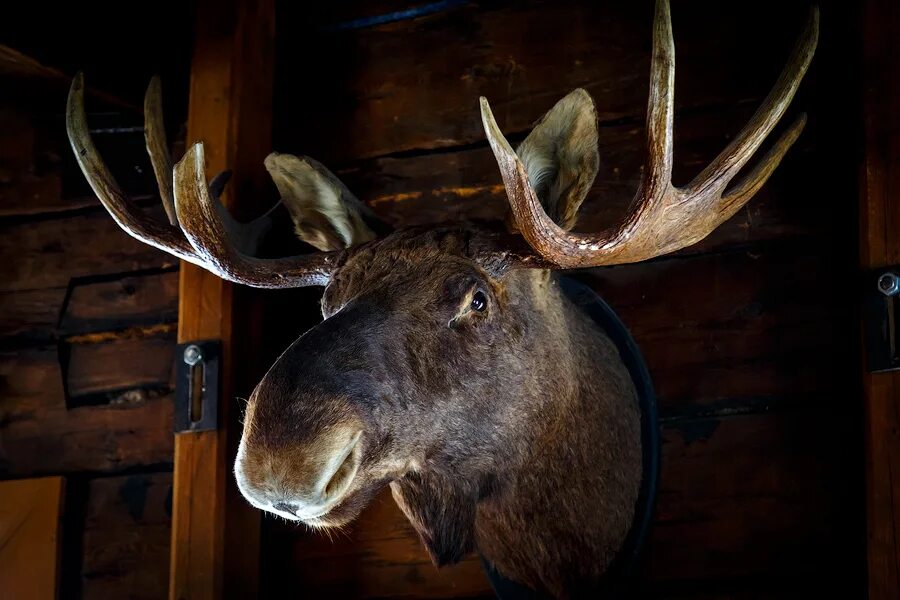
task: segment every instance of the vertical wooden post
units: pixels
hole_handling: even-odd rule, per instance
[[[867,0],[865,9],[863,29],[865,148],[860,205],[861,241],[861,265],[865,270],[900,264],[900,7],[895,0]],[[900,434],[900,371],[872,374],[864,371],[863,380],[866,405],[866,451],[869,599],[874,600],[900,599]]]
[[[170,587],[170,599],[242,598],[258,596],[259,514],[240,497],[230,468],[240,433],[234,401],[236,370],[242,367],[241,352],[247,353],[249,328],[241,326],[241,303],[247,301],[245,292],[192,265],[183,262],[180,274],[179,342],[219,338],[223,343],[218,431],[176,435]],[[274,0],[257,0],[253,2],[198,0],[196,13],[195,46],[192,62],[187,137],[188,142],[204,141],[206,150],[208,178],[227,168],[234,172],[223,201],[238,215],[245,213],[264,177],[263,159],[271,148],[272,77],[274,50]]]

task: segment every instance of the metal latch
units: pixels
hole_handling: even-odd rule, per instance
[[[175,433],[208,431],[217,429],[217,415],[221,342],[216,340],[183,343],[177,346],[176,363],[176,383],[174,429]]]
[[[866,281],[867,290],[865,303],[866,323],[866,338],[869,372],[876,372],[900,369],[900,296],[900,266],[876,271]]]

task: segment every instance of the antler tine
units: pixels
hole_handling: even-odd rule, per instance
[[[188,261],[199,264],[192,247],[177,228],[158,221],[145,215],[121,189],[99,155],[90,136],[84,106],[84,88],[83,75],[79,72],[74,78],[67,101],[66,118],[67,134],[78,164],[93,190],[115,221],[128,233],[143,242]]]
[[[205,174],[205,157],[202,143],[197,143],[190,148],[174,170],[174,196],[177,218],[186,236],[204,262],[204,267],[224,279],[253,287],[266,288],[278,288],[299,287],[327,284],[337,261],[338,252],[319,253],[276,259],[261,259],[246,255],[233,245],[228,226],[222,219],[220,213],[221,205],[210,197]]]
[[[751,170],[739,182],[728,189],[722,194],[720,205],[723,212],[722,222],[729,218],[747,202],[762,187],[779,164],[788,150],[798,138],[805,126],[807,119],[805,113],[799,116],[789,128],[780,136],[778,140]]]
[[[643,193],[650,198],[660,198],[662,194],[671,184],[673,157],[674,80],[675,66],[674,45],[668,0],[657,3],[653,29],[653,38],[647,120],[647,135],[648,165],[641,188]]]
[[[146,145],[158,186],[162,203],[170,223],[174,226],[178,226],[173,193],[173,162],[170,155],[166,138],[163,118],[161,84],[158,76],[153,76],[146,91],[144,105]],[[230,238],[242,252],[256,252],[260,239],[271,227],[270,214],[275,207],[257,219],[248,223],[241,223],[234,219],[223,205],[217,202],[216,207],[220,218],[230,233]],[[225,171],[214,178],[209,187],[213,198],[218,199],[231,176],[231,171]]]
[[[815,6],[811,10],[803,31],[789,59],[769,94],[742,130],[728,146],[688,185],[687,190],[690,195],[708,193],[715,190],[721,192],[729,182],[749,160],[782,117],[793,98],[798,87],[812,60],[817,44],[819,25],[819,8]]]
[[[732,215],[764,184],[803,129],[806,117],[800,117],[779,139],[754,168],[729,190],[724,189],[752,156],[783,115],[811,61],[818,38],[818,9],[813,10],[794,52],[769,95],[736,139],[685,189],[675,188],[671,183],[673,138],[674,48],[668,0],[657,0],[653,34],[653,50],[647,120],[647,167],[628,215],[616,228],[597,234],[581,234],[563,230],[545,213],[529,181],[525,168],[498,128],[486,99],[481,99],[482,119],[488,139],[499,165],[513,215],[521,233],[539,255],[561,268],[576,268],[636,262],[678,250],[701,240]]]
[[[90,136],[84,106],[84,76],[80,73],[74,78],[67,101],[66,122],[68,136],[81,170],[103,205],[121,228],[136,239],[208,270],[230,281],[263,288],[284,288],[327,284],[340,253],[321,253],[274,259],[258,259],[244,253],[255,249],[260,238],[270,225],[270,211],[254,221],[244,224],[236,222],[219,202],[211,198],[205,176],[202,144],[195,145],[173,169],[164,134],[159,81],[155,78],[150,82],[145,99],[145,132],[147,147],[160,190],[160,194],[171,224],[147,216],[120,188],[97,151]]]
[[[172,187],[172,161],[169,152],[165,132],[162,107],[161,84],[158,76],[152,77],[145,94],[144,107],[145,126],[144,131],[147,150],[157,182],[162,203],[171,225],[178,226],[174,203]]]

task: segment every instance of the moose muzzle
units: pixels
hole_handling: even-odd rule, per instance
[[[361,461],[361,427],[349,424],[324,429],[317,438],[301,447],[293,448],[271,449],[244,438],[239,448],[235,464],[235,474],[239,489],[246,499],[255,506],[288,519],[312,522],[326,515],[349,493]]]

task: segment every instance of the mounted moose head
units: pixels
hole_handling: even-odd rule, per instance
[[[620,226],[596,235],[570,232],[598,169],[596,113],[589,94],[578,89],[555,104],[515,152],[499,130],[486,99],[481,99],[481,117],[505,184],[513,219],[522,235],[501,234],[469,224],[400,230],[374,240],[372,216],[328,170],[310,159],[273,154],[265,161],[295,222],[298,236],[324,252],[271,260],[252,256],[269,217],[246,224],[236,223],[213,196],[205,176],[203,144],[193,145],[174,169],[165,147],[157,82],[150,84],[145,105],[147,143],[170,224],[148,218],[121,192],[90,140],[83,107],[83,81],[77,76],[70,94],[66,118],[70,140],[83,172],[112,217],[132,236],[234,282],[265,288],[324,285],[323,322],[296,340],[269,370],[249,399],[234,473],[242,493],[253,506],[314,527],[340,526],[351,521],[377,492],[388,485],[437,565],[452,563],[476,548],[503,576],[561,597],[598,581],[621,546],[632,520],[641,477],[640,417],[633,384],[614,346],[596,324],[562,295],[553,270],[630,263],[672,252],[701,240],[742,207],[765,182],[804,127],[802,115],[740,181],[728,187],[784,114],[811,60],[818,35],[818,13],[814,10],[792,57],[763,105],[722,153],[684,189],[672,186],[674,53],[668,0],[658,0],[655,15],[647,128],[647,162],[634,203]]]

